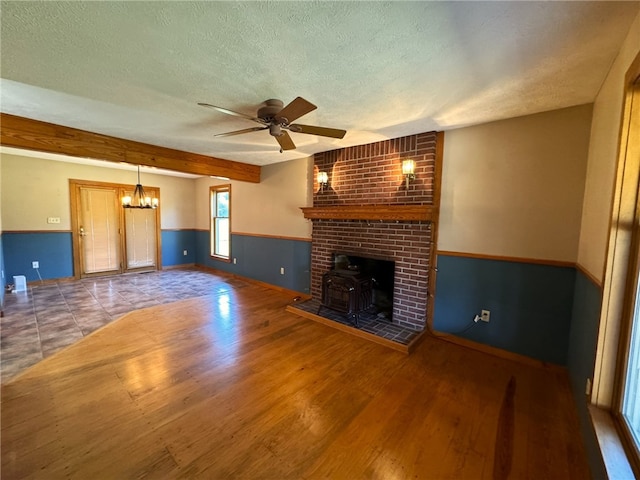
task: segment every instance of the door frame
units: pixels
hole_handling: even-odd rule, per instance
[[[161,250],[160,205],[154,210],[156,218],[156,263],[155,268],[146,267],[131,269],[127,269],[126,231],[125,231],[124,208],[120,210],[118,217],[118,223],[120,247],[120,270],[115,273],[96,273],[83,276],[82,273],[80,256],[82,255],[80,243],[79,227],[80,187],[102,187],[115,188],[120,199],[126,192],[135,190],[133,185],[74,179],[69,179],[71,219],[72,247],[73,261],[73,278],[78,279],[86,277],[115,275],[125,273],[135,273],[145,271],[162,270]],[[156,187],[145,186],[145,191],[153,192],[154,196],[160,200],[160,189]]]

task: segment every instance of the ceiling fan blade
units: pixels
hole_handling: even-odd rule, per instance
[[[283,122],[288,125],[293,121],[302,116],[316,109],[316,106],[301,97],[297,97],[274,116],[277,122]]]
[[[220,112],[254,121],[258,123],[265,124],[263,120],[259,118],[250,116],[221,107],[205,103],[198,103],[198,105],[214,109]]]
[[[335,138],[342,139],[346,133],[346,131],[341,129],[337,129],[324,127],[304,125],[298,124],[293,124],[288,127],[291,132],[300,133],[316,135]]]
[[[265,126],[263,127],[254,127],[235,131],[212,135],[215,137],[221,137],[237,135],[251,132],[256,131],[268,129],[269,127]]]
[[[275,136],[276,139],[280,145],[282,150],[292,150],[296,148],[295,144],[294,143],[289,135],[286,131],[282,131],[282,134],[279,136]]]

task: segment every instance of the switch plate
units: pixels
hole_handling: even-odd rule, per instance
[[[32,268],[34,269],[38,269],[39,267],[39,261],[32,261]]]
[[[485,322],[489,322],[490,320],[490,311],[488,310],[482,310],[481,313],[481,321]]]
[[[48,217],[47,219],[47,223],[50,224],[60,224],[61,222],[61,221],[60,217]]]
[[[188,252],[187,250],[183,250],[183,256],[187,256]]]
[[[285,274],[285,270],[284,267],[281,267],[280,270],[280,274],[283,275]]]
[[[237,264],[237,260],[234,256],[233,260],[233,264]]]

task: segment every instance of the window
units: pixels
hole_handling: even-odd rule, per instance
[[[620,410],[621,419],[637,454],[640,448],[640,317],[640,264],[639,260],[640,250],[638,242],[640,234],[640,226],[636,225],[636,236],[634,261],[635,265],[631,265],[630,271],[629,296],[626,307],[629,320],[631,319],[629,340],[626,344],[626,362],[622,385],[622,390]]]
[[[591,398],[591,412],[606,467],[620,478],[627,478],[640,477],[640,418],[638,408],[640,350],[639,274],[640,264],[640,54],[638,52],[624,79],[623,104],[618,142],[617,163],[610,218],[608,242],[602,288],[602,298]]]
[[[609,282],[617,291],[609,296],[616,302],[609,301],[610,305],[619,306],[611,310],[619,320],[620,327],[619,346],[614,362],[616,369],[614,384],[615,389],[612,408],[631,464],[637,476],[640,472],[640,258],[640,56],[637,57],[633,71],[632,81],[626,92],[626,102],[620,148],[621,160],[615,192],[612,231],[615,235],[611,250],[613,252],[611,278]]]
[[[639,74],[630,90],[628,98],[629,104],[629,114],[626,120],[626,142],[621,147],[627,159],[628,166],[635,174],[632,178],[634,182],[633,194],[627,204],[635,206],[635,215],[631,222],[633,226],[628,268],[628,277],[625,293],[622,335],[620,341],[619,365],[621,374],[617,383],[617,399],[615,411],[631,454],[632,463],[639,470],[640,460],[640,189],[637,182],[640,177],[640,118],[640,76]]]
[[[230,185],[210,187],[210,216],[211,220],[210,229],[210,240],[211,238],[210,252],[211,256],[222,258],[228,260],[230,257]]]

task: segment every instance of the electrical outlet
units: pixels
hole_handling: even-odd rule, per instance
[[[34,269],[38,269],[39,267],[39,261],[32,261],[32,268]]]
[[[482,310],[480,319],[484,322],[489,322],[490,320],[490,311],[488,310]]]
[[[233,264],[237,264],[237,260],[234,256],[233,260]]]
[[[590,378],[587,378],[586,382],[586,386],[585,393],[587,396],[591,394],[592,387],[592,383]]]
[[[187,256],[188,252],[187,250],[183,250],[183,256]]]
[[[282,267],[280,269],[280,274],[283,275],[285,274],[285,269],[286,268]]]

